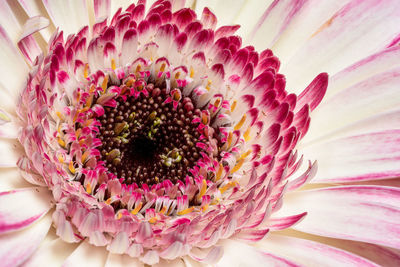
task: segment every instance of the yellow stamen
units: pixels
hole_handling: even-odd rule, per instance
[[[219,107],[221,100],[219,97],[214,103],[215,108],[216,107]]]
[[[157,222],[157,218],[155,217],[149,219],[149,223],[153,224]]]
[[[228,183],[221,188],[219,188],[219,189],[221,193],[222,194],[228,190],[228,189],[233,188],[236,184],[236,182],[230,182]]]
[[[201,210],[204,212],[208,209],[209,205],[210,204],[207,204],[203,206]]]
[[[121,212],[117,214],[117,218],[118,220],[122,218],[122,216],[123,216]]]
[[[222,176],[223,170],[223,166],[220,162],[219,166],[216,176],[215,181],[218,181]]]
[[[206,87],[207,90],[209,91],[211,88],[212,81],[210,80],[208,80]]]
[[[164,214],[167,210],[168,209],[164,206],[160,211],[161,214]]]
[[[58,137],[58,142],[61,147],[65,147],[65,141],[63,139],[59,138]]]
[[[240,159],[242,160],[239,160],[237,164],[233,167],[230,173],[232,174],[233,173],[239,170],[242,166],[244,162],[244,159]]]
[[[246,131],[243,136],[246,142],[250,140],[251,127],[249,127]]]
[[[89,194],[91,194],[92,190],[91,184],[89,182],[86,187],[86,192]]]
[[[60,155],[59,154],[58,159],[60,163],[64,163],[64,159],[62,155]]]
[[[86,102],[86,106],[85,104],[86,108],[88,108],[92,106],[93,99],[93,95],[90,95],[90,98],[89,96]],[[87,111],[87,110],[88,109],[84,110]]]
[[[125,84],[127,85],[125,86],[132,87],[135,81],[135,79],[130,79],[128,80],[127,80]]]
[[[73,165],[73,163],[71,160],[69,163],[69,169],[72,174],[75,174],[75,169]]]
[[[231,111],[232,113],[235,109],[237,105],[237,101],[235,100],[234,100],[231,106]]]
[[[178,80],[180,76],[180,72],[177,72],[175,75],[175,80]]]
[[[83,75],[84,73],[84,78],[88,78],[89,74],[89,65],[87,64],[85,64],[84,68],[84,72]]]
[[[116,63],[114,58],[112,59],[111,60],[111,67],[114,71],[116,68]]]
[[[140,72],[141,70],[141,65],[138,65],[136,68],[136,72]]]
[[[85,162],[90,153],[87,149],[83,154],[81,158],[82,163]]]
[[[194,69],[192,66],[190,69],[190,78],[193,78],[195,73],[194,70]]]
[[[163,72],[164,72],[166,65],[167,64],[163,63],[160,68],[160,71]]]
[[[245,114],[244,114],[239,122],[235,125],[234,130],[236,130],[240,129],[243,125],[246,119],[247,115]]]
[[[131,211],[131,214],[135,215],[139,212],[142,207],[142,203],[139,203],[139,204],[136,208]]]
[[[190,208],[185,209],[177,213],[177,215],[184,215],[190,213],[194,210],[194,207],[190,207]]]
[[[61,112],[57,111],[56,114],[62,121],[63,117],[63,116]]]
[[[105,201],[105,204],[110,205],[112,200],[113,199],[109,198]]]
[[[198,195],[198,199],[201,199],[202,197],[206,193],[207,187],[207,183],[205,179],[203,179],[202,182],[202,186],[200,191]]]
[[[108,81],[108,76],[105,76],[101,86],[102,87],[104,94],[106,92]]]
[[[229,132],[227,140],[227,144],[229,148],[230,147],[232,142],[233,137],[233,133],[231,132]]]
[[[249,154],[253,151],[250,149],[249,150],[242,154],[240,158],[238,159],[240,160],[244,159],[249,155],[251,155]]]

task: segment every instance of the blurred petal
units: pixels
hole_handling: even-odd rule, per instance
[[[48,189],[36,187],[29,188],[9,191],[4,192],[0,192],[0,234],[21,229],[27,227],[38,220],[46,214],[52,205],[51,201],[52,197]]]
[[[339,266],[363,266],[376,267],[379,266],[363,258],[340,249],[325,245],[320,243],[302,239],[277,235],[272,235],[260,242],[257,246],[270,253],[272,253],[291,260],[294,262],[307,266],[330,266],[334,267]]]
[[[107,258],[107,254],[104,247],[99,247],[91,245],[86,241],[85,241],[80,244],[66,260],[62,266],[65,267],[70,267],[79,266],[83,263],[85,263],[85,266],[92,267],[103,267],[105,263]]]
[[[23,263],[22,267],[39,267],[43,266],[52,267],[59,267],[63,262],[73,251],[76,248],[77,244],[72,243],[68,243],[58,238],[47,243],[41,245],[38,249],[28,260]]]
[[[400,189],[392,187],[368,186],[341,186],[335,187],[312,190],[301,191],[289,194],[286,198],[282,209],[276,213],[273,217],[284,214],[289,215],[294,214],[299,210],[306,210],[308,214],[301,223],[292,227],[297,230],[318,235],[336,238],[347,239],[373,243],[395,248],[400,248],[400,207]]]
[[[32,254],[37,248],[45,237],[51,225],[51,216],[47,215],[39,221],[29,227],[22,230],[5,234],[0,235],[0,256],[1,266],[7,267],[10,266],[17,266],[23,262],[32,255]]]

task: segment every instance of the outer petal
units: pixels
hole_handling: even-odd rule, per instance
[[[89,24],[88,10],[86,5],[86,1],[76,0],[67,1],[61,0],[42,0],[43,4],[45,7],[50,17],[55,25],[64,31],[65,36],[69,36],[67,35],[78,32],[82,27]]]
[[[301,223],[297,224],[293,228],[300,231],[329,237],[361,241],[373,243],[395,248],[400,248],[400,189],[392,187],[368,186],[343,186],[296,192],[287,195],[283,207],[275,216],[283,214],[292,214],[301,210],[306,210],[308,214]]]
[[[400,176],[400,167],[399,163],[400,153],[400,130],[388,130],[383,132],[371,133],[332,140],[328,142],[324,142],[306,147],[302,151],[306,157],[312,158],[318,160],[319,170],[312,181],[317,183],[324,182],[330,183],[333,182],[355,182],[365,180],[382,179],[396,177]]]
[[[277,235],[271,235],[256,245],[264,250],[286,258],[298,263],[303,264],[306,266],[330,266],[334,267],[339,266],[351,266],[376,267],[379,266],[363,258],[340,249],[325,245],[317,242],[296,238]]]
[[[1,169],[0,174],[0,192],[2,192],[16,189],[21,188],[25,188],[30,187],[33,185],[29,183],[21,176],[20,170],[16,167],[14,168],[5,168]]]
[[[90,245],[86,240],[80,244],[66,260],[62,266],[65,267],[69,267],[69,266],[73,267],[82,265],[82,263],[85,263],[85,266],[92,267],[103,267],[107,259],[107,255],[106,251],[104,247],[99,247]]]
[[[43,266],[52,267],[60,267],[65,258],[69,256],[76,247],[78,245],[71,243],[67,243],[62,240],[58,238],[42,245],[38,249],[28,260],[23,263],[22,267],[39,267]]]
[[[21,77],[26,77],[28,72],[28,68],[21,55],[17,50],[12,42],[6,33],[3,27],[0,26],[0,62],[3,62],[0,65],[0,86],[5,89],[6,89],[9,94],[15,98],[17,98],[20,91],[25,83],[25,79],[21,79]]]
[[[20,144],[15,141],[10,139],[11,140],[5,139],[0,139],[0,167],[15,167],[18,159],[22,153],[22,151],[20,151],[19,145]]]
[[[289,60],[287,64],[283,65],[281,71],[287,75],[287,87],[296,92],[302,88],[321,70],[333,74],[354,62],[380,50],[391,43],[399,34],[399,30],[397,26],[400,22],[400,2],[396,0],[364,0],[366,1],[353,0],[338,11],[323,25],[314,34],[304,46],[297,51],[293,58]]]
[[[47,234],[51,224],[51,217],[52,216],[48,215],[36,223],[29,227],[20,231],[0,235],[0,256],[1,266],[7,267],[10,266],[17,266],[26,260],[35,251]]]
[[[318,112],[313,113],[312,122],[307,137],[303,142],[308,142],[334,133],[344,127],[380,113],[389,111],[399,107],[400,101],[398,86],[400,79],[400,68],[398,67],[389,71],[375,75],[340,92],[328,99],[323,100],[318,107]]]
[[[285,258],[272,254],[263,251],[255,247],[237,241],[231,240],[223,240],[224,252],[223,256],[216,266],[228,266],[232,267],[247,266],[274,266],[278,267],[289,266],[301,266]]]
[[[107,260],[105,264],[105,267],[122,267],[126,266],[137,267],[141,267],[145,265],[136,258],[133,258],[125,254],[126,255],[121,255],[109,253]]]
[[[51,202],[52,197],[48,190],[43,188],[31,187],[33,188],[29,188],[16,190],[0,193],[0,233],[4,233],[21,229],[30,225],[38,220],[46,214],[52,205]]]

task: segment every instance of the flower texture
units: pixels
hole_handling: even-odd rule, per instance
[[[260,2],[236,0],[229,3],[222,1],[197,1],[167,0],[130,2],[105,0],[71,1],[53,0],[33,1],[20,0],[0,3],[0,59],[0,151],[0,258],[3,266],[145,266],[195,266],[206,265],[231,266],[391,266],[400,264],[400,192],[398,185],[400,148],[399,71],[400,4],[397,0],[289,1],[281,0]]]

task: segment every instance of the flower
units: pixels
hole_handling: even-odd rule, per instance
[[[398,70],[398,40],[399,4],[395,1],[274,1],[264,9],[235,0],[228,15],[222,1],[185,3],[192,8],[184,8],[185,1],[158,1],[152,4],[141,1],[118,8],[110,1],[47,1],[40,2],[21,1],[1,4],[1,74],[0,130],[1,138],[0,257],[4,266],[35,266],[50,262],[67,266],[88,265],[177,265],[216,264],[220,266],[291,265],[395,265],[400,262],[399,247],[400,191],[397,187],[399,149]],[[239,21],[245,27],[217,25],[217,18],[223,22]],[[215,13],[203,5],[210,4]],[[245,37],[243,42],[236,31]]]

